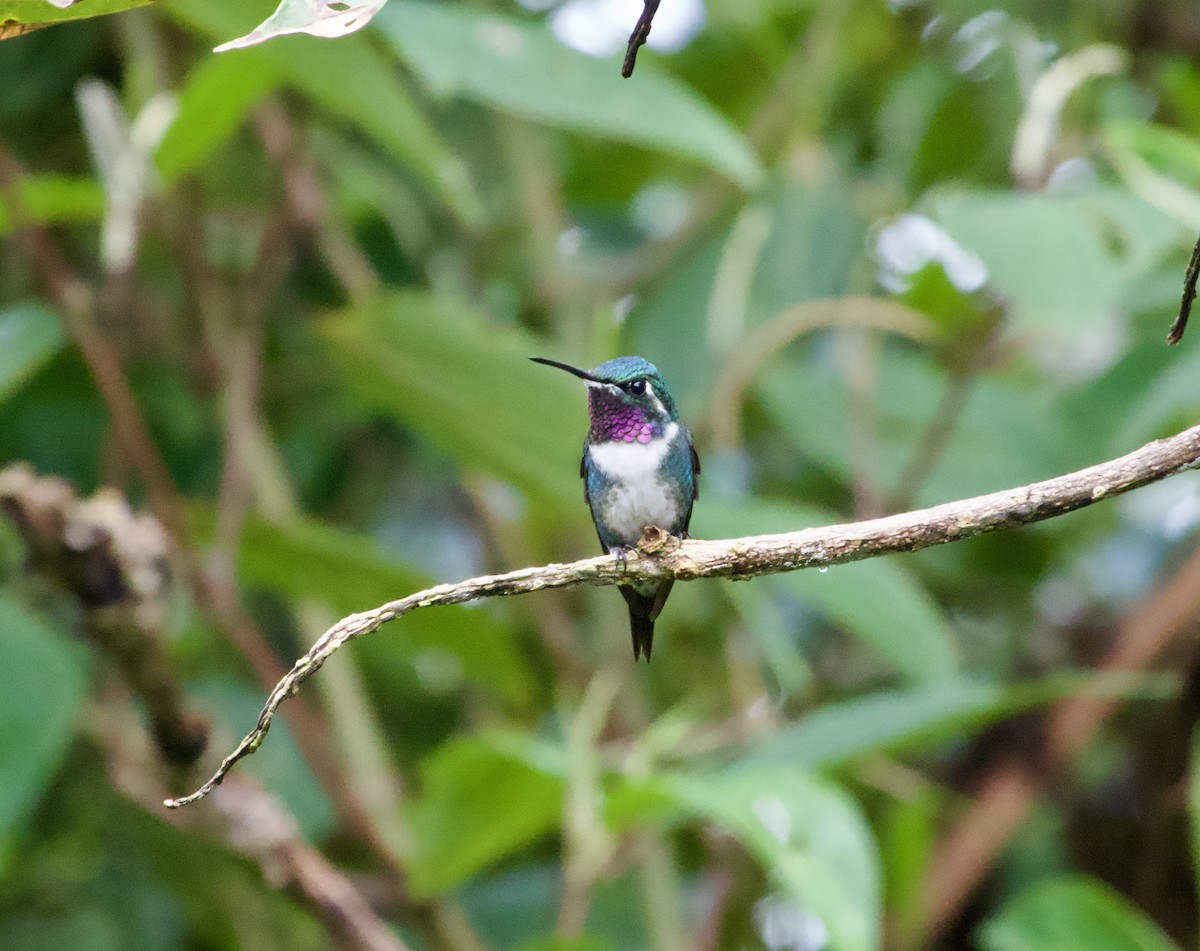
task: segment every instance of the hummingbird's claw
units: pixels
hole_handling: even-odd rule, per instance
[[[622,569],[627,568],[628,554],[633,549],[632,546],[620,545],[609,548],[609,554],[615,557]]]

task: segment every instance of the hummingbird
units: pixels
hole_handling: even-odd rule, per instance
[[[658,368],[639,356],[626,356],[610,360],[589,371],[549,359],[534,357],[532,361],[564,370],[582,379],[587,386],[589,421],[580,467],[585,496],[602,549],[623,561],[628,551],[637,545],[647,527],[653,526],[685,539],[694,502],[698,496],[699,461],[690,432],[679,420],[674,402]],[[618,587],[628,605],[635,662],[644,654],[648,664],[651,656],[654,626],[673,585],[673,580],[641,582]]]

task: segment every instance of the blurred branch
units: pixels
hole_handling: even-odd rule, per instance
[[[372,297],[378,290],[380,281],[369,260],[348,233],[345,222],[331,210],[317,173],[305,155],[303,142],[287,112],[277,101],[268,101],[255,114],[255,128],[269,158],[280,166],[288,214],[294,227],[304,232],[317,247],[334,277],[339,281],[348,297],[360,300]]]
[[[563,893],[556,924],[556,934],[565,942],[578,939],[584,930],[591,899],[591,890],[612,856],[613,844],[600,813],[600,774],[596,746],[609,718],[621,684],[621,676],[614,669],[601,669],[588,685],[568,733],[567,787],[563,813],[564,865]]]
[[[623,562],[612,556],[530,568],[433,587],[367,611],[346,617],[329,629],[272,690],[256,725],[197,793],[165,803],[173,808],[201,800],[217,786],[236,762],[259,749],[279,708],[341,646],[417,609],[568,586],[626,584],[643,580],[725,578],[740,580],[767,574],[846,563],[890,553],[916,550],[1056,517],[1200,465],[1200,426],[1152,443],[1121,458],[1051,480],[921,510],[858,523],[717,541],[689,540],[681,542],[658,529],[648,528],[637,549]]]
[[[233,846],[256,861],[269,881],[296,891],[312,906],[330,934],[346,942],[346,947],[366,951],[407,951],[407,946],[376,913],[353,883],[301,837],[295,820],[282,804],[272,796],[247,783],[237,783],[222,791],[214,800],[217,810],[226,823],[226,837]]]
[[[167,535],[155,517],[134,513],[120,494],[104,489],[87,500],[78,498],[70,484],[56,476],[40,477],[26,464],[14,464],[0,471],[0,510],[13,522],[25,543],[33,568],[76,596],[82,605],[87,631],[98,647],[114,661],[131,689],[143,701],[158,749],[166,761],[176,767],[191,767],[206,748],[209,730],[206,720],[185,710],[183,690],[172,669],[161,635],[166,608],[164,601],[170,579]]]
[[[976,798],[934,852],[922,891],[926,897],[926,937],[931,940],[948,929],[972,898],[1049,783],[1056,781],[1120,704],[1120,700],[1082,695],[1063,701],[1054,708],[1045,729],[1045,752],[1041,764],[1007,757],[983,780]],[[1143,671],[1200,612],[1200,552],[1196,553],[1161,587],[1129,611],[1118,628],[1114,644],[1100,666],[1098,673]]]
[[[994,306],[980,327],[977,339],[969,343],[965,351],[951,366],[948,379],[928,424],[884,505],[884,512],[902,511],[913,504],[922,486],[942,457],[957,429],[970,396],[971,389],[978,375],[995,357],[997,334],[1004,312],[1002,307]]]
[[[645,44],[650,33],[653,20],[661,0],[644,0],[644,8],[630,36],[621,74],[625,78],[631,77],[635,67],[637,54],[640,47]]]

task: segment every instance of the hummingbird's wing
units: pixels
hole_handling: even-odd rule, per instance
[[[607,538],[596,516],[595,507],[593,503],[593,495],[600,490],[599,482],[601,474],[590,456],[587,444],[585,443],[580,465],[580,474],[584,488],[584,497],[589,509],[597,535],[603,551],[607,553],[617,542],[611,538]]]
[[[694,443],[691,441],[689,433],[689,447],[692,466],[692,501],[698,500],[699,495],[699,477],[701,470],[700,461]]]

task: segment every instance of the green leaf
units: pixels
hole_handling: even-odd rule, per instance
[[[58,320],[40,304],[15,304],[0,310],[0,402],[8,397],[63,348],[64,342]]]
[[[483,209],[465,165],[439,135],[415,103],[411,93],[387,59],[360,34],[332,41],[306,36],[286,36],[253,50],[267,70],[333,115],[366,135],[406,166],[411,167],[463,223],[473,227],[482,221]],[[193,28],[207,36],[225,38],[250,30],[264,15],[254,4],[230,6],[215,0],[170,0],[169,10]]]
[[[189,73],[179,94],[179,112],[159,146],[156,156],[157,169],[168,184],[199,167],[238,130],[249,113],[280,80],[278,72],[271,68],[268,58],[252,51],[205,57]]]
[[[1105,128],[1105,142],[1116,166],[1133,191],[1145,200],[1193,228],[1200,219],[1200,193],[1193,185],[1200,174],[1200,141],[1175,129],[1145,122],[1112,122]]]
[[[1096,880],[1080,877],[1065,877],[1037,883],[1008,903],[979,930],[979,942],[984,951],[1178,951],[1177,946],[1142,912],[1109,887]]]
[[[269,588],[294,600],[317,598],[341,615],[366,610],[431,586],[428,578],[389,557],[370,539],[304,519],[294,519],[283,525],[273,525],[259,519],[249,519],[243,532],[238,569],[245,583]],[[485,609],[451,606],[416,612],[375,636],[393,639],[409,658],[430,650],[443,651],[455,657],[464,676],[493,690],[509,703],[525,705],[533,690],[531,678],[512,632]]]
[[[71,741],[73,720],[85,692],[85,656],[14,600],[0,594],[0,670],[4,670],[4,686],[0,693],[0,875],[10,860],[20,822],[34,806],[64,758]]]
[[[760,863],[778,887],[826,925],[832,951],[868,951],[880,945],[881,898],[879,860],[868,824],[854,800],[836,785],[814,778],[793,763],[765,770],[727,769],[717,773],[666,772],[648,781],[647,787],[669,810],[669,819],[709,821],[731,832]],[[637,799],[616,799],[609,819],[624,824],[645,814]]]
[[[528,358],[545,349],[529,335],[511,326],[493,325],[467,305],[446,296],[409,291],[340,312],[324,324],[323,331],[346,367],[351,385],[367,403],[389,413],[434,442],[466,468],[477,468],[501,476],[540,500],[581,514],[585,511],[578,471],[580,448],[586,425],[586,402],[580,384],[565,374],[531,363]]]
[[[826,571],[794,571],[779,575],[776,583],[801,602],[816,608],[820,613],[870,644],[901,673],[914,682],[934,681],[951,676],[960,664],[953,633],[931,596],[896,559],[873,559],[834,567]],[[799,507],[747,499],[731,502],[709,499],[697,507],[692,533],[699,537],[716,538],[789,531],[836,521],[830,514]]]
[[[1107,190],[1092,193],[1067,195],[990,192],[943,194],[931,202],[933,217],[961,244],[978,254],[987,266],[992,288],[1006,299],[1015,329],[1043,348],[1043,357],[1072,353],[1080,355],[1074,374],[1105,365],[1120,351],[1120,319],[1136,305],[1137,282],[1156,268],[1163,254],[1180,242],[1185,230],[1160,210],[1125,191]]]
[[[820,707],[794,724],[777,731],[737,761],[744,768],[766,768],[774,764],[794,763],[814,770],[833,769],[870,752],[913,748],[959,736],[1022,712],[1079,694],[1101,697],[1163,697],[1165,683],[1147,678],[1102,677],[1092,674],[1066,674],[1012,686],[983,683],[959,677],[913,689],[879,692]]]
[[[389,4],[375,17],[374,24],[433,91],[444,96],[459,96],[529,120],[674,154],[706,164],[745,187],[752,187],[761,179],[761,168],[747,142],[714,108],[681,82],[651,69],[639,70],[637,83],[623,80],[613,62],[588,57],[564,47],[543,27],[455,6],[411,2]]]
[[[1049,478],[1098,461],[1103,450],[1093,444],[1090,430],[1082,430],[1055,410],[1052,393],[1015,383],[1010,377],[980,375],[964,396],[965,406],[944,451],[939,455],[916,496],[916,505],[932,505]],[[763,374],[755,389],[763,408],[796,449],[847,483],[859,473],[849,449],[855,445],[850,424],[852,399],[843,376],[828,360]],[[888,346],[879,358],[873,395],[877,417],[874,457],[865,475],[876,492],[892,493],[935,416],[949,380],[947,371],[922,354]]]
[[[1200,371],[1200,351],[1192,350],[1174,354],[1170,363],[1152,376],[1139,378],[1136,388],[1125,402],[1120,423],[1109,443],[1108,450],[1114,454],[1128,451],[1132,447],[1175,432],[1193,425],[1200,409],[1200,395],[1196,385],[1197,375]]]
[[[102,186],[93,179],[50,174],[24,176],[16,185],[17,204],[28,221],[39,224],[88,223],[99,221],[103,217],[105,200]],[[0,235],[10,233],[12,226],[9,209],[0,201]]]
[[[741,212],[735,223],[688,257],[634,310],[629,319],[636,351],[652,357],[669,382],[677,402],[684,407],[708,404],[715,376],[729,356],[730,350],[755,328],[779,316],[785,310],[801,303],[844,295],[856,285],[868,223],[854,200],[853,186],[829,159],[816,159],[773,187]],[[689,346],[679,347],[680,339],[689,339]]]
[[[115,13],[147,5],[153,0],[81,0],[65,7],[60,7],[43,0],[0,0],[0,24],[20,24],[24,26],[35,26],[88,18]]]
[[[416,855],[410,865],[410,884],[416,895],[428,895],[453,888],[491,864],[531,844],[557,827],[562,813],[563,782],[532,767],[529,762],[501,750],[482,736],[449,741],[422,763],[422,794],[409,808],[409,822],[416,841]]]

